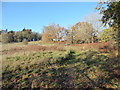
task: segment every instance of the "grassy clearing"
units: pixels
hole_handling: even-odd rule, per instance
[[[6,50],[10,50],[17,47],[22,47],[20,48],[25,47],[27,47],[29,45],[36,45],[47,46],[56,45],[53,43],[44,43],[41,41],[31,41],[33,42],[28,42],[28,45],[24,45],[23,42],[15,43],[2,44],[1,47],[2,47],[2,51]]]
[[[19,43],[14,43],[2,44],[2,51],[8,51],[13,49],[14,48],[21,47],[22,48],[26,46],[27,45],[25,45],[21,42]]]
[[[60,51],[45,51],[30,53],[25,55],[9,56],[3,61],[3,88],[86,88],[90,87],[107,88],[119,88],[120,86],[118,83],[118,73],[115,73],[114,69],[119,67],[115,64],[119,61],[114,57],[114,58],[109,56],[109,53],[99,53],[98,51],[94,50],[85,50],[85,51],[79,48],[75,48],[69,47],[68,50]]]
[[[40,41],[34,41],[27,43],[30,45],[37,45],[48,46],[55,45],[55,43],[47,43]]]
[[[3,61],[3,71],[7,71],[5,70],[10,69],[12,70],[14,67],[14,69],[18,67],[18,66],[22,67],[26,67],[30,65],[44,62],[47,60],[51,59],[49,58],[54,58],[61,57],[61,56],[66,54],[66,52],[62,52],[56,51],[53,52],[50,51],[46,52],[40,52],[28,53],[24,55],[19,54],[21,55],[9,56],[7,56]]]

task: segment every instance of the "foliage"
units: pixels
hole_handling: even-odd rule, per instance
[[[85,16],[83,21],[88,23],[92,25],[93,29],[93,33],[92,36],[93,34],[92,42],[95,43],[93,42],[98,42],[98,32],[101,31],[102,27],[100,20],[101,19],[101,15],[98,13],[94,13],[96,12],[92,13],[88,14],[90,15]]]
[[[2,33],[1,36],[2,36],[1,39],[3,40],[0,40],[4,43],[9,43],[8,34],[6,33]]]
[[[118,0],[109,0],[105,2],[99,2],[99,3],[96,9],[100,11],[101,15],[102,13],[103,15],[101,20],[104,25],[107,25],[108,23],[108,25],[113,27],[114,31],[115,31],[119,34],[117,34],[117,38],[116,38],[119,44],[120,40],[119,42],[120,38],[120,34],[119,36],[120,30],[120,1]]]
[[[17,42],[21,42],[25,39],[27,39],[29,41],[34,41],[41,40],[42,36],[41,34],[33,32],[32,31],[31,29],[25,29],[25,28],[21,31],[16,31],[18,32],[11,31],[4,33],[0,34],[2,35],[2,42],[6,43]]]
[[[52,24],[48,26],[45,26],[43,30],[42,40],[47,42],[47,41],[51,42],[49,41],[64,41],[68,31],[63,27],[62,27],[57,24]]]
[[[103,24],[106,24],[104,25],[109,24],[111,26],[113,26],[117,24],[120,24],[119,21],[120,15],[119,17],[120,9],[120,1],[118,0],[114,1],[116,0],[112,1],[114,0],[108,0],[105,2],[99,2],[99,3],[96,9],[100,11],[101,14],[103,14],[103,16],[101,20],[102,20]]]
[[[76,23],[74,26],[70,27],[72,28],[72,32],[73,42],[76,43],[88,43],[92,42],[93,32],[94,29],[93,29],[92,25],[86,22],[80,22]]]
[[[107,28],[109,29],[105,29],[100,32],[100,38],[99,36],[100,41],[106,42],[109,41],[113,40],[114,42],[114,38],[115,39],[117,35],[115,31],[114,31],[112,27]]]
[[[4,33],[0,34],[2,35],[2,42],[5,43],[9,43],[14,41],[14,33],[15,32],[11,31],[7,33]]]

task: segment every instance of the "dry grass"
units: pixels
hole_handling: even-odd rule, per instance
[[[120,87],[119,84],[115,84],[118,82],[115,80],[119,78],[114,75],[119,75],[116,68],[118,68],[116,64],[117,62],[116,57],[117,56],[110,53],[109,49],[113,49],[112,50],[113,53],[115,49],[109,46],[109,44],[102,43],[84,44],[71,45],[57,44],[45,44],[39,41],[36,42],[29,42],[28,45],[23,45],[22,43],[4,44],[3,47],[2,51],[3,61],[3,75],[4,73],[3,82],[3,87],[19,88],[24,87],[31,87],[36,88],[34,87],[47,88],[56,88],[54,87],[63,88],[67,87],[78,88],[95,87],[116,88]],[[108,53],[103,50],[105,50],[104,46],[107,46]],[[101,52],[101,47],[103,51]]]

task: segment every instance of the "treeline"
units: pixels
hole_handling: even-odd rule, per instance
[[[93,23],[85,22],[80,22],[76,23],[76,24],[72,26],[67,29],[63,27],[58,24],[51,24],[47,26],[44,26],[43,31],[43,33],[41,34],[34,32],[33,33],[31,29],[25,29],[25,28],[21,31],[16,31],[18,32],[12,31],[10,31],[0,32],[1,42],[6,43],[17,42],[21,42],[25,40],[28,41],[35,41],[42,40],[44,42],[63,42],[69,44],[76,44],[89,43],[106,42],[111,40],[115,41],[115,38],[117,38],[117,32],[111,27],[108,28],[101,31],[100,31],[97,29],[95,29]]]
[[[42,36],[42,40],[47,42],[50,41],[54,42],[58,42],[62,41],[70,43],[87,43],[102,42],[106,42],[111,41],[115,43],[117,44],[115,45],[120,45],[120,1],[118,0],[115,1],[117,2],[112,2],[115,0],[109,0],[106,2],[99,2],[95,9],[95,10],[99,11],[99,15],[92,14],[89,16],[85,17],[85,18],[84,22],[79,22],[72,26],[67,29],[58,25],[59,24],[52,24],[44,27]],[[107,26],[108,28],[101,30],[101,26]],[[102,16],[99,16],[100,15]]]
[[[25,28],[21,31],[16,31],[18,32],[12,31],[5,32],[1,33],[3,32],[0,33],[1,41],[1,42],[5,43],[18,42],[22,42],[24,40],[30,41],[34,41],[41,40],[42,36],[41,34],[34,32],[33,33],[31,29],[25,29]]]
[[[68,28],[70,29],[67,29],[63,27],[62,27],[58,24],[51,24],[47,26],[46,25],[43,29],[42,40],[45,42],[64,42],[70,44],[74,44],[89,43],[104,42],[110,41],[111,40],[115,40],[115,39],[117,35],[117,33],[112,29],[114,28],[110,27],[101,31],[99,31],[93,27],[92,23],[84,22],[79,22],[74,25],[70,27]]]

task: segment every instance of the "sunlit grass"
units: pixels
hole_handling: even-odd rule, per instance
[[[66,45],[61,45],[55,44],[51,47],[52,43],[45,46],[45,48],[49,47],[54,49],[50,49],[52,50],[47,49],[43,51],[42,50],[40,51],[36,49],[30,51],[31,48],[26,47],[34,45],[33,46],[35,47],[44,45],[47,43],[43,43],[40,41],[36,41],[38,42],[29,42],[28,45],[24,45],[21,43],[4,44],[3,49],[4,50],[2,51],[7,50],[12,53],[4,54],[3,55],[2,61],[3,75],[3,87],[16,88],[39,88],[37,87],[44,88],[72,88],[79,88],[96,87],[115,88],[119,88],[120,86],[117,82],[118,78],[114,75],[113,69],[119,67],[115,64],[118,62],[116,58],[116,54],[115,56],[111,55],[112,54],[108,52],[106,53],[101,53],[95,48],[91,48],[82,46]],[[28,48],[26,50],[20,50],[18,53],[17,50],[18,48]],[[55,49],[57,48],[53,48],[56,46],[60,49],[56,50]],[[13,53],[9,50],[14,50],[14,53]],[[118,53],[117,50],[116,53]]]

